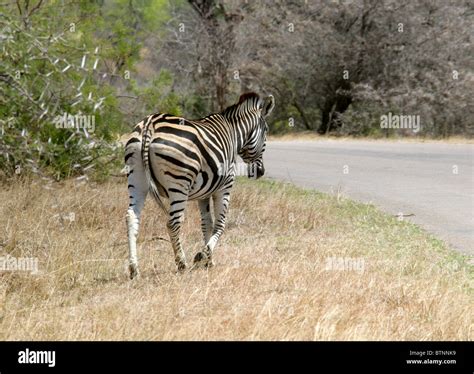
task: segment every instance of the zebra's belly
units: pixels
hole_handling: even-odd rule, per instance
[[[198,175],[192,187],[188,196],[188,200],[203,199],[213,196],[212,194],[225,188],[232,184],[235,177],[234,173],[230,173],[222,175],[215,173],[209,173],[205,171],[201,171]]]

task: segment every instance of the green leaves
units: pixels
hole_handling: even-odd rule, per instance
[[[16,7],[7,7],[0,17],[0,164],[1,176],[33,173],[58,179],[77,176],[107,175],[110,166],[123,158],[116,142],[119,134],[127,131],[134,121],[150,111],[159,109],[177,114],[181,113],[181,99],[168,88],[174,83],[170,71],[163,71],[149,86],[138,88],[134,67],[139,60],[145,33],[155,31],[168,20],[167,1],[76,2],[72,1],[54,1],[46,2],[33,12],[22,9],[21,15]],[[146,98],[131,110],[127,102],[117,98],[123,95],[131,94]]]
[[[95,142],[109,141],[113,139],[113,133],[120,128],[121,124],[117,119],[117,102],[107,98],[114,93],[110,86],[103,80],[101,71],[103,62],[99,47],[91,47],[93,38],[80,31],[79,27],[72,27],[81,10],[73,6],[66,9],[49,5],[39,9],[25,22],[21,22],[23,16],[15,13],[15,8],[8,8],[9,13],[0,18],[0,24],[2,43],[0,70],[0,88],[1,98],[0,115],[0,166],[5,175],[31,172],[52,175],[57,178],[81,174],[87,165],[82,159],[93,152],[97,153],[92,146]],[[54,123],[58,117],[77,115],[81,123],[82,117],[93,119],[96,131],[92,133],[78,123],[73,122],[70,128],[59,127]],[[109,127],[102,119],[111,118],[116,120]],[[103,149],[104,156],[108,152],[107,147]]]

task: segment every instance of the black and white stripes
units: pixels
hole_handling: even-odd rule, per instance
[[[212,254],[217,241],[224,231],[231,190],[236,174],[235,165],[238,154],[249,166],[249,177],[261,177],[264,173],[264,169],[262,155],[265,149],[266,134],[268,129],[265,119],[274,108],[274,100],[272,95],[263,100],[256,93],[250,93],[241,96],[238,103],[226,109],[222,113],[214,114],[199,120],[189,120],[171,115],[161,113],[150,115],[136,125],[127,142],[125,153],[125,162],[128,168],[128,186],[130,201],[127,216],[129,247],[130,274],[131,278],[138,274],[138,264],[136,242],[139,226],[140,216],[148,190],[168,217],[167,226],[177,265],[179,271],[186,269],[186,262],[180,239],[180,230],[188,200],[198,200],[202,219],[201,223],[205,244],[204,249],[194,257],[195,266],[213,266]],[[211,198],[213,202],[215,223],[210,208]]]

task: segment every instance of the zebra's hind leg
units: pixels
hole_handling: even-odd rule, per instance
[[[181,192],[178,194],[171,194],[169,198],[170,207],[169,210],[169,218],[167,223],[167,227],[174,253],[175,257],[175,261],[179,272],[185,271],[186,267],[186,260],[184,252],[182,248],[180,237],[181,226],[184,220],[184,215],[187,202],[187,196]]]
[[[201,217],[201,228],[203,235],[204,239],[204,243],[207,244],[207,243],[211,237],[214,225],[212,215],[210,209],[210,198],[206,198],[198,201]]]
[[[213,195],[215,223],[212,233],[212,236],[207,240],[206,245],[203,251],[197,253],[194,258],[194,262],[195,266],[208,268],[214,265],[212,258],[213,251],[220,237],[223,233],[225,228],[226,218],[229,205],[230,193],[230,186],[228,189],[218,192]]]
[[[204,239],[204,244],[206,245],[210,239],[212,235],[214,224],[211,211],[210,210],[210,198],[206,198],[198,201],[200,211],[201,215],[201,227]],[[212,266],[212,262],[206,261],[206,257],[202,251],[197,253],[194,259],[194,263],[196,267],[200,267],[200,265],[204,265],[206,267]]]
[[[129,264],[130,278],[132,279],[139,275],[138,266],[137,246],[136,245],[139,228],[141,211],[142,211],[148,191],[148,186],[146,177],[141,159],[141,141],[136,141],[132,142],[130,140],[126,147],[125,156],[125,160],[127,167],[128,189],[130,201],[126,216],[128,232],[129,256]]]

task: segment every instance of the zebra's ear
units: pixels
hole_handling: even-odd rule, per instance
[[[275,101],[273,95],[269,95],[269,96],[265,98],[262,108],[262,114],[265,118],[266,117],[271,113],[275,106]]]

